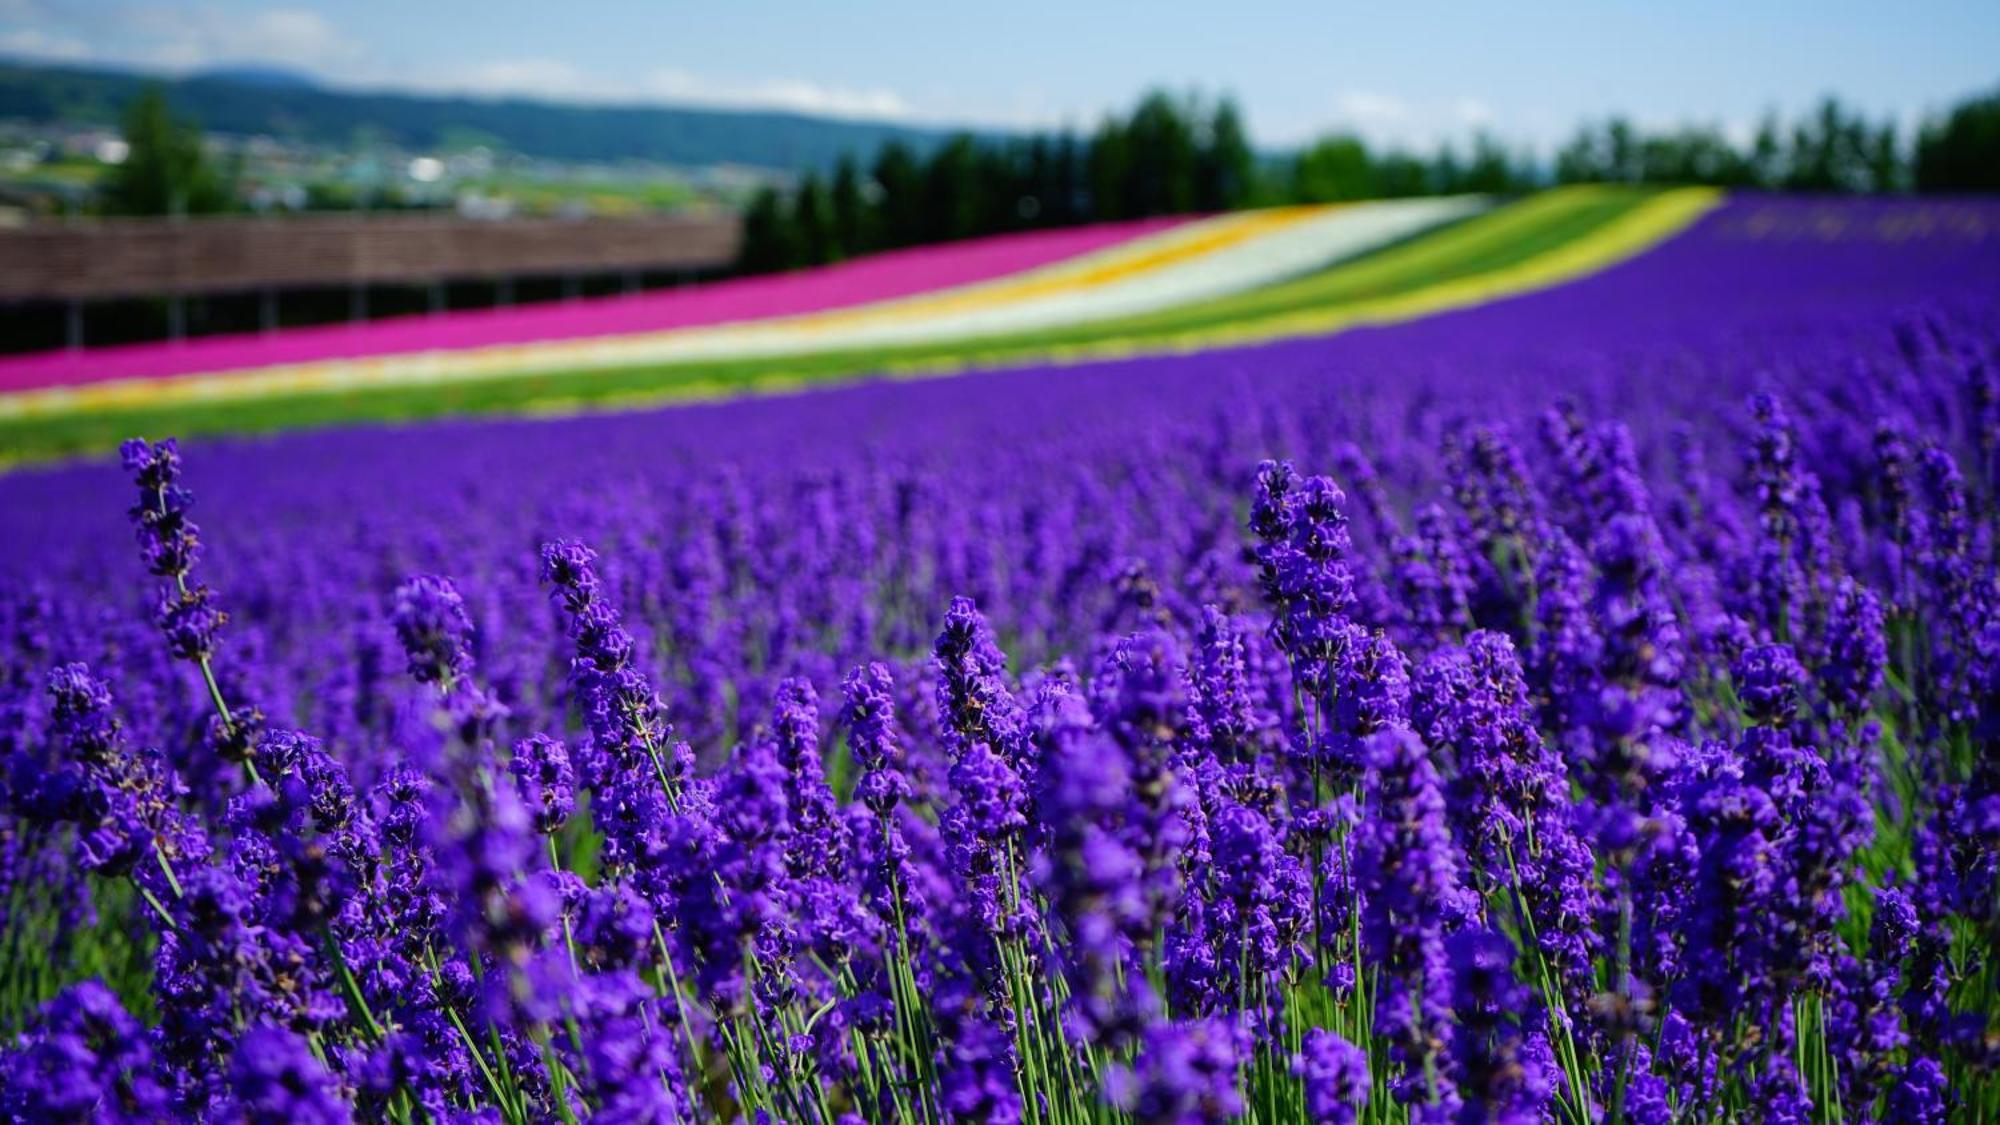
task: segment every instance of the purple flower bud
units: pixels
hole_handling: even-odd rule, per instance
[[[1765,726],[1784,726],[1796,716],[1799,690],[1807,676],[1788,645],[1765,645],[1752,649],[1739,659],[1732,671],[1738,697],[1750,722]]]
[[[559,831],[574,811],[576,798],[574,773],[567,748],[563,742],[538,734],[515,744],[509,768],[520,790],[521,798],[533,815],[537,832],[547,835]]]
[[[407,656],[411,675],[420,683],[448,682],[462,677],[471,667],[469,644],[472,627],[461,596],[449,578],[425,575],[411,578],[396,590],[392,624]]]
[[[1366,1105],[1370,1086],[1367,1054],[1337,1033],[1314,1027],[1306,1032],[1300,1053],[1293,1058],[1292,1069],[1304,1082],[1306,1110],[1311,1125],[1354,1125],[1360,1110]]]

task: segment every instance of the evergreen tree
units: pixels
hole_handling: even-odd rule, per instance
[[[1405,152],[1392,151],[1379,158],[1375,163],[1373,171],[1379,196],[1385,198],[1397,198],[1425,195],[1428,190],[1428,169],[1423,159]]]
[[[834,221],[827,188],[816,173],[808,173],[801,182],[792,199],[792,223],[796,232],[799,261],[806,265],[822,265],[838,260],[842,255],[834,233]]]
[[[777,187],[767,186],[757,192],[743,216],[743,240],[738,260],[740,272],[763,273],[792,268],[799,264],[802,256],[791,213]]]
[[[867,253],[875,249],[867,199],[867,191],[855,162],[850,156],[843,156],[837,164],[829,191],[833,243],[840,257],[851,257]]]
[[[1520,190],[1529,184],[1531,178],[1526,171],[1517,171],[1512,156],[1498,140],[1490,134],[1482,131],[1475,136],[1470,163],[1465,168],[1459,190],[1478,193],[1505,194]]]
[[[969,133],[954,135],[934,153],[925,169],[922,217],[925,240],[931,241],[954,240],[981,233],[981,218],[987,207],[986,184],[982,182],[982,164],[977,144]]]
[[[1234,99],[1225,97],[1216,106],[1207,123],[1197,160],[1196,209],[1207,212],[1229,211],[1246,205],[1254,176],[1254,157]]]
[[[1914,187],[1921,192],[2000,192],[2000,91],[1965,101],[1954,108],[1944,120],[1927,123],[1917,140],[1913,171]]]
[[[1049,206],[1048,223],[1052,225],[1070,225],[1088,218],[1088,197],[1087,172],[1082,145],[1074,134],[1066,130],[1057,140],[1053,154],[1052,193],[1048,201]]]
[[[890,142],[879,153],[873,169],[873,178],[879,190],[874,227],[884,247],[893,248],[918,244],[927,238],[924,177],[922,169],[912,151],[901,142]]]
[[[217,212],[230,208],[230,192],[204,154],[201,131],[195,123],[176,119],[163,93],[157,87],[148,89],[127,107],[122,131],[128,148],[124,162],[113,169],[105,184],[101,201],[106,213],[128,215],[181,215]]]
[[[1375,166],[1363,141],[1354,136],[1337,134],[1323,137],[1301,152],[1294,161],[1291,191],[1293,200],[1303,203],[1322,203],[1366,199],[1377,194]]]
[[[1762,188],[1773,188],[1782,182],[1785,174],[1779,124],[1774,114],[1767,114],[1760,124],[1752,143],[1749,158],[1748,179],[1752,185]]]
[[[1088,218],[1098,221],[1125,219],[1135,215],[1134,202],[1127,197],[1128,184],[1133,176],[1129,134],[1125,123],[1114,117],[1107,117],[1092,139],[1086,160],[1089,191]]]
[[[1194,209],[1196,198],[1196,143],[1188,109],[1164,91],[1154,91],[1143,99],[1127,125],[1126,138],[1129,155],[1123,192],[1127,213],[1136,217],[1185,213]]]

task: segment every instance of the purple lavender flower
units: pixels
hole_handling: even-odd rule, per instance
[[[101,982],[90,980],[70,986],[43,1005],[30,1029],[12,1049],[0,1050],[0,1115],[11,1121],[136,1123],[162,1120],[174,1114],[167,1086],[162,1084],[148,1033]]]
[[[838,815],[834,795],[826,782],[820,748],[818,698],[809,680],[795,677],[786,679],[778,688],[773,724],[778,758],[787,773],[786,792],[794,829],[793,841],[788,850],[787,862],[794,878],[838,879],[845,868],[851,844],[845,821]]]
[[[1147,1032],[1133,1071],[1114,1071],[1110,1092],[1114,1101],[1142,1125],[1220,1125],[1241,1115],[1246,1108],[1237,1082],[1239,1069],[1252,1050],[1248,1030],[1233,1017],[1214,1018],[1157,1026]]]
[[[1367,1054],[1336,1033],[1314,1027],[1305,1033],[1301,1052],[1293,1058],[1292,1069],[1304,1082],[1307,1116],[1312,1125],[1354,1125],[1358,1113],[1366,1104],[1370,1086]]]
[[[1326,477],[1313,477],[1300,481],[1289,464],[1266,462],[1259,466],[1256,497],[1251,508],[1251,529],[1261,542],[1256,549],[1265,597],[1274,610],[1273,635],[1278,647],[1293,661],[1294,673],[1311,693],[1326,690],[1332,666],[1349,634],[1348,614],[1354,603],[1353,581],[1346,558],[1350,547],[1342,492]]]
[[[139,501],[130,512],[150,574],[168,578],[183,577],[190,572],[199,552],[199,529],[186,515],[193,499],[179,483],[181,467],[177,441],[171,437],[155,444],[134,438],[121,444],[120,451],[123,468],[132,476],[139,491]]]
[[[1188,740],[1205,748],[1221,762],[1232,763],[1254,757],[1263,747],[1269,722],[1256,695],[1244,635],[1225,612],[1213,605],[1204,607],[1201,630],[1195,641],[1195,655],[1189,666]]]
[[[434,810],[425,823],[429,847],[435,862],[429,874],[439,896],[449,907],[448,925],[461,945],[482,954],[491,954],[503,964],[521,965],[555,920],[558,907],[541,881],[522,879],[536,850],[532,817],[509,786],[475,784],[453,807]]]
[[[1737,694],[1747,721],[1760,726],[1785,726],[1796,716],[1799,702],[1798,695],[1806,679],[1806,674],[1790,647],[1785,645],[1766,645],[1754,648],[1740,658],[1734,670]]]
[[[135,874],[143,887],[157,893],[165,892],[150,853],[157,853],[159,865],[169,866],[184,855],[203,856],[208,847],[176,807],[182,789],[169,768],[153,753],[132,751],[125,743],[108,687],[83,664],[69,664],[52,671],[48,682],[54,736],[77,765],[74,775],[63,773],[45,780],[39,802],[43,812],[77,824],[76,851],[81,868],[109,875]]]
[[[1938,1125],[1948,1119],[1949,1090],[1943,1068],[1933,1059],[1920,1057],[1912,1060],[1905,1068],[1899,1082],[1889,1091],[1885,1120],[1903,1125]]]
[[[576,780],[567,748],[563,742],[539,734],[515,744],[509,766],[519,788],[521,798],[533,815],[537,831],[545,835],[559,831],[574,811],[576,798]]]
[[[857,798],[879,817],[886,817],[909,793],[909,782],[902,772],[903,753],[895,723],[893,692],[894,681],[887,667],[874,662],[852,672],[844,683],[846,706],[844,716],[851,733],[848,745],[861,771],[854,790]]]
[[[1060,695],[1046,701],[1036,720],[1044,745],[1036,812],[1049,834],[1033,869],[1034,881],[1047,897],[1066,933],[1062,961],[1069,976],[1073,1019],[1086,1039],[1108,1050],[1123,1050],[1148,1024],[1157,1007],[1134,951],[1150,941],[1160,913],[1148,884],[1142,834],[1133,830],[1143,813],[1133,790],[1132,765],[1125,750],[1095,726],[1087,708],[1074,696]]]
[[[1463,648],[1440,648],[1418,671],[1411,710],[1416,731],[1432,746],[1449,751],[1454,763],[1446,793],[1452,828],[1487,885],[1509,886],[1526,912],[1544,957],[1583,994],[1599,942],[1594,921],[1603,896],[1593,882],[1594,858],[1578,834],[1568,802],[1569,780],[1561,759],[1544,744],[1534,721],[1529,691],[1511,641],[1501,634],[1481,630],[1468,637]]]
[[[1451,980],[1444,937],[1466,922],[1472,906],[1460,882],[1460,860],[1451,839],[1439,777],[1420,738],[1405,729],[1391,729],[1370,740],[1364,814],[1355,844],[1356,881],[1363,893],[1362,936],[1370,961],[1381,969],[1374,1030],[1388,1040],[1407,1073],[1397,1092],[1405,1103],[1449,1104],[1453,1097],[1448,1079],[1437,1072],[1436,1062],[1450,1040]]]
[[[1451,1045],[1451,1076],[1463,1103],[1461,1119],[1524,1125],[1545,1120],[1553,1087],[1552,1076],[1541,1065],[1547,1048],[1536,1049],[1528,1043],[1541,1031],[1523,1032],[1534,1023],[1530,991],[1514,976],[1514,945],[1504,936],[1489,930],[1467,929],[1451,935],[1447,942],[1453,994],[1452,1005],[1457,1023]]]
[[[153,445],[136,438],[120,447],[124,467],[133,477],[140,497],[130,512],[148,572],[169,581],[160,588],[155,607],[155,620],[175,657],[191,661],[206,660],[228,615],[215,607],[213,593],[206,586],[188,581],[199,552],[199,530],[187,514],[193,498],[178,482],[181,464],[174,438]]]
[[[410,675],[421,683],[450,684],[467,674],[473,664],[469,649],[472,627],[461,595],[448,577],[424,575],[411,578],[397,589],[392,620],[398,638],[408,658]]]
[[[541,574],[561,612],[576,653],[570,664],[570,681],[580,702],[591,737],[582,772],[594,795],[593,816],[605,835],[608,855],[615,864],[630,864],[650,848],[645,838],[655,825],[654,802],[663,798],[671,807],[682,802],[692,769],[692,751],[673,737],[664,706],[647,676],[635,663],[636,645],[616,611],[603,599],[604,589],[594,567],[595,553],[575,540],[558,540],[543,546]]]
[[[1472,571],[1443,507],[1432,503],[1417,512],[1415,533],[1398,541],[1394,547],[1396,602],[1402,609],[1403,635],[1410,644],[1427,644],[1452,637],[1472,625],[1471,601],[1474,587]]]
[[[338,1125],[352,1120],[352,1109],[341,1097],[336,1083],[302,1037],[286,1029],[264,1025],[247,1030],[238,1041],[228,1066],[228,1091],[217,1119],[230,1122],[295,1122],[301,1125]]]
[[[1882,684],[1888,655],[1883,606],[1874,591],[1852,578],[1842,578],[1835,589],[1827,632],[1827,657],[1817,670],[1821,688],[1828,702],[1843,715],[1857,716],[1867,712],[1872,697]]]
[[[955,598],[937,643],[935,658],[939,673],[937,700],[942,737],[952,757],[950,780],[956,800],[941,819],[956,871],[971,893],[975,912],[989,932],[1016,933],[1034,922],[1019,887],[1023,858],[1022,837],[1026,829],[1029,792],[1020,768],[1028,762],[1024,723],[1004,676],[1005,663],[984,619],[968,598]]]
[[[981,741],[1007,758],[1006,765],[1017,772],[1023,768],[1019,708],[1006,683],[1006,660],[996,644],[990,627],[970,597],[954,597],[933,650],[939,675],[937,707],[951,737],[962,746]]]

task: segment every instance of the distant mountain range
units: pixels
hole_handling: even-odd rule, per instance
[[[116,125],[125,104],[148,85],[162,85],[176,109],[212,131],[243,135],[263,134],[330,146],[348,145],[365,136],[419,151],[475,141],[530,156],[584,162],[636,159],[687,166],[738,164],[790,172],[829,168],[845,153],[867,161],[887,141],[902,140],[921,152],[941,144],[946,131],[781,112],[638,105],[621,106],[577,105],[518,98],[483,98],[343,90],[325,87],[296,72],[257,66],[232,67],[181,78],[0,60],[0,117],[45,124]]]

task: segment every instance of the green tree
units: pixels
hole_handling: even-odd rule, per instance
[[[1248,203],[1254,176],[1254,158],[1238,108],[1232,98],[1225,97],[1217,103],[1203,130],[1196,160],[1195,206],[1198,210],[1216,212],[1236,209]]]
[[[1045,201],[1045,222],[1049,225],[1069,225],[1087,218],[1087,173],[1084,147],[1073,133],[1066,130],[1057,140],[1051,158],[1051,194]]]
[[[767,186],[757,192],[744,214],[742,246],[738,256],[739,270],[746,273],[764,273],[792,268],[799,264],[802,256],[798,234],[789,208],[778,188]]]
[[[1464,190],[1464,167],[1454,147],[1448,142],[1441,146],[1429,163],[1427,185],[1431,194],[1454,194]]]
[[[849,257],[867,253],[875,248],[867,198],[867,190],[855,161],[844,155],[837,164],[829,190],[829,198],[833,241],[840,256]]]
[[[1601,182],[1609,179],[1609,161],[1600,131],[1589,123],[1579,127],[1575,135],[1558,150],[1555,162],[1555,177],[1558,183],[1582,183]]]
[[[827,188],[816,173],[808,173],[801,182],[791,201],[792,224],[797,233],[799,260],[806,265],[822,265],[838,260],[842,255],[834,231],[834,219]]]
[[[1297,203],[1322,203],[1373,198],[1378,190],[1374,163],[1363,141],[1356,137],[1347,135],[1329,135],[1318,140],[1299,154],[1294,162],[1291,195]]]
[[[1373,170],[1379,195],[1384,198],[1397,198],[1425,195],[1428,190],[1428,167],[1423,159],[1407,152],[1391,151],[1376,159]]]
[[[1883,169],[1881,155],[1886,150],[1895,164],[1892,127],[1884,126],[1878,131],[1830,96],[1821,102],[1814,113],[1794,126],[1783,186],[1796,190],[1836,192],[1880,191],[1893,189],[1894,168]],[[1879,182],[1883,175],[1891,177],[1892,182]]]
[[[1465,168],[1458,187],[1462,191],[1497,194],[1511,193],[1528,187],[1532,178],[1525,165],[1517,170],[1513,156],[1494,136],[1483,131],[1475,136],[1470,161]]]
[[[880,151],[874,164],[872,175],[879,193],[873,225],[883,246],[891,248],[918,244],[926,238],[923,171],[914,153],[902,142],[891,142]]]
[[[175,118],[163,92],[156,87],[147,89],[127,107],[122,130],[128,149],[124,162],[113,169],[104,186],[102,201],[106,213],[129,215],[179,215],[218,212],[229,208],[232,194],[206,158],[198,125]]]
[[[987,210],[986,185],[983,181],[981,151],[971,134],[961,133],[953,136],[933,154],[924,171],[922,221],[925,241],[953,240],[982,233],[981,219]]]
[[[1784,180],[1784,158],[1778,122],[1774,114],[1767,114],[1760,124],[1751,145],[1747,173],[1750,183],[1760,188],[1774,188]]]
[[[1914,185],[1919,192],[2000,192],[2000,90],[1959,103],[1942,121],[1929,121],[1922,130],[1916,144],[1913,173]]]
[[[1132,175],[1131,144],[1125,123],[1117,118],[1108,116],[1093,136],[1086,159],[1090,201],[1087,218],[1099,221],[1129,218],[1136,214],[1133,201],[1128,198],[1127,191]]]
[[[1134,217],[1186,213],[1195,207],[1197,150],[1189,107],[1163,91],[1155,91],[1144,97],[1126,125],[1126,144],[1129,155],[1123,192],[1127,213]]]

